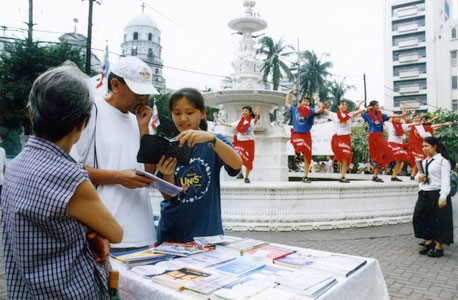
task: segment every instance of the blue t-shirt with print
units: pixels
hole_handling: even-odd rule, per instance
[[[224,166],[229,175],[234,176],[238,174],[240,170],[234,170],[225,164],[213,149],[207,146],[207,143],[199,143],[194,146],[189,164],[185,165],[177,166],[175,170],[175,184],[178,186],[187,186],[186,190],[170,200],[165,200],[161,202],[161,216],[159,222],[157,233],[157,237],[158,243],[166,242],[187,242],[192,241],[194,236],[209,236],[223,234],[221,214],[220,187],[220,169]],[[222,134],[217,134],[218,139],[231,146],[231,144]]]
[[[387,114],[383,114],[382,112],[382,121],[380,122],[375,122],[371,119],[370,115],[366,112],[363,112],[362,114],[362,118],[367,122],[369,126],[368,131],[369,133],[373,132],[374,133],[380,133],[384,131],[383,127],[383,123],[389,119]]]
[[[305,133],[310,131],[314,123],[315,111],[314,107],[310,109],[310,114],[307,118],[302,116],[298,110],[296,106],[291,105],[290,110],[293,120],[293,128],[294,132],[299,133]]]

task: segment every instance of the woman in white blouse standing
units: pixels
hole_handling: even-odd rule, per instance
[[[426,239],[419,253],[426,254],[431,257],[439,257],[443,256],[443,244],[448,245],[453,242],[453,224],[450,191],[450,176],[451,166],[455,164],[448,152],[441,142],[436,137],[428,137],[423,140],[422,146],[423,152],[428,156],[422,162],[424,174],[417,173],[416,180],[420,182],[419,188],[420,190],[413,217],[413,224],[415,237]]]

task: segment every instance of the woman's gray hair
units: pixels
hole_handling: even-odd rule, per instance
[[[89,119],[93,103],[93,99],[89,90],[88,81],[88,76],[83,73],[76,65],[67,64],[48,70],[37,78],[34,82],[29,95],[29,107],[34,135],[38,136],[54,142],[59,140],[67,135],[78,126]]]

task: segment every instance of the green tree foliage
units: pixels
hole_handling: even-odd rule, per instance
[[[455,161],[458,161],[458,112],[455,110],[450,110],[440,108],[431,114],[432,117],[439,116],[435,123],[439,124],[449,122],[455,123],[451,126],[440,128],[435,132],[435,136],[441,139],[448,151],[454,158]]]
[[[329,69],[333,66],[332,62],[328,61],[323,61],[323,57],[327,57],[330,55],[325,54],[320,58],[318,58],[315,52],[307,50],[301,53],[299,70],[300,86],[300,93],[304,96],[309,97],[313,103],[313,94],[318,93],[321,99],[327,99],[328,91],[328,87],[327,78],[331,75]]]
[[[285,63],[284,58],[291,56],[294,52],[294,48],[290,45],[284,45],[282,39],[275,43],[271,37],[265,36],[258,42],[261,44],[261,48],[257,50],[257,53],[265,56],[264,65],[261,70],[263,74],[263,81],[267,82],[270,76],[272,80],[273,90],[278,90],[279,85],[282,78],[286,77],[290,80],[292,80],[292,75],[289,66]]]
[[[330,107],[331,111],[336,112],[338,108],[337,109],[338,103],[342,100],[344,100],[344,96],[346,92],[350,90],[355,88],[354,86],[346,84],[345,81],[345,77],[344,79],[340,81],[341,82],[335,80],[328,82],[327,88],[329,95],[328,100],[330,103]],[[354,110],[356,106],[354,102],[352,101],[347,100],[348,104],[348,110],[350,111]]]
[[[351,136],[353,152],[353,162],[362,162],[363,160],[367,160],[369,151],[368,138],[368,127],[367,123],[365,123],[360,127],[353,127],[352,130]]]
[[[83,70],[84,68],[84,58],[80,53],[80,49],[73,47],[67,43],[53,44],[45,44],[38,42],[31,42],[28,40],[19,40],[10,44],[5,44],[4,52],[0,56],[0,126],[8,130],[19,131],[23,130],[25,134],[31,134],[31,129],[26,108],[28,100],[28,95],[34,80],[42,73],[51,67],[57,66],[68,60],[72,61]],[[2,136],[7,144],[13,142],[8,134]]]

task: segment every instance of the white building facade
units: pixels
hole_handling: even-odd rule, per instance
[[[161,32],[152,18],[143,13],[132,18],[124,29],[124,38],[121,47],[123,56],[136,56],[149,65],[153,73],[153,86],[160,92],[164,90],[166,86],[165,80],[162,75],[163,63],[161,56],[162,47],[161,44]]]
[[[438,108],[456,109],[458,96],[458,77],[457,59],[458,41],[456,37],[456,20],[452,19],[452,13],[453,5],[452,0],[385,0],[384,25],[385,107],[387,111],[399,112],[401,103],[406,103],[407,107],[415,108],[420,112],[433,111]]]

